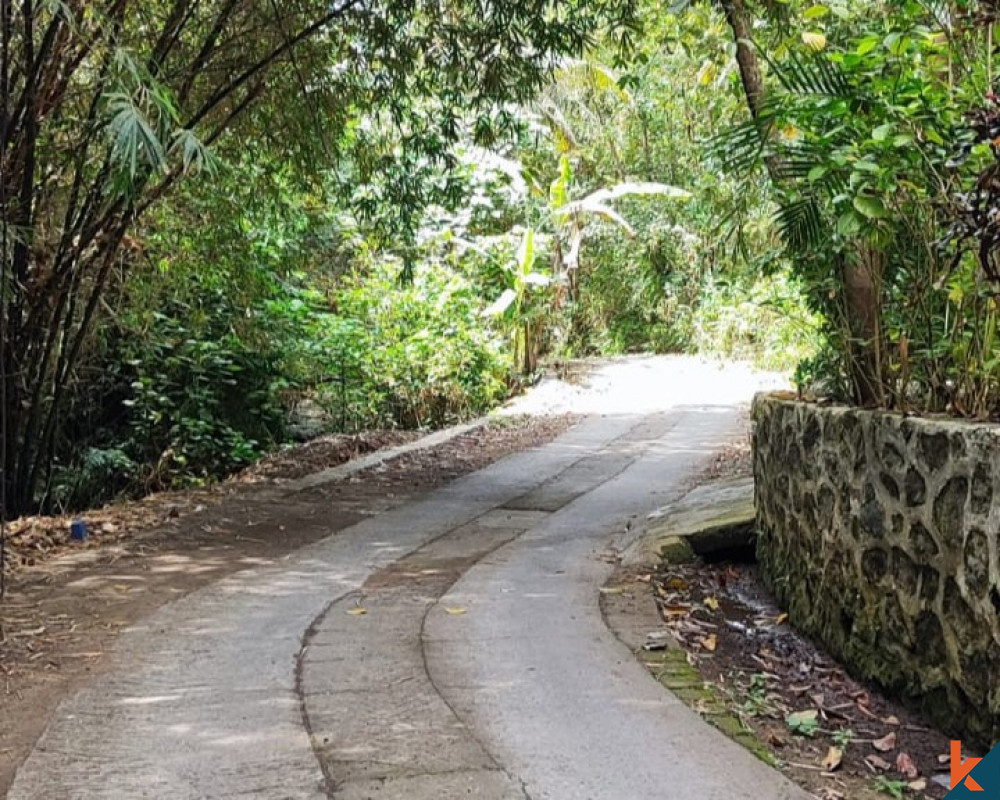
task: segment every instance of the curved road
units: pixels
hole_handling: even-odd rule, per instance
[[[208,798],[440,800],[459,798],[529,800],[802,800],[806,795],[699,719],[657,684],[602,624],[597,591],[613,569],[609,555],[630,543],[626,522],[679,496],[690,476],[717,447],[739,433],[740,419],[733,405],[665,406],[664,410],[591,416],[549,446],[513,456],[405,506],[370,519],[300,551],[278,565],[246,571],[164,607],[120,638],[114,669],[63,703],[8,793],[9,800],[77,798]]]

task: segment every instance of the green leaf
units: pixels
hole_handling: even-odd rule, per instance
[[[786,717],[786,723],[790,731],[796,734],[811,738],[819,731],[818,711],[814,709],[797,712],[791,714]]]
[[[853,202],[853,206],[860,214],[869,219],[884,219],[887,215],[887,211],[883,202],[880,198],[869,195],[862,195],[854,196]]]
[[[559,164],[560,170],[559,177],[550,184],[549,197],[550,204],[553,209],[561,209],[568,201],[569,185],[572,179],[572,168],[568,155],[561,155]]]
[[[888,139],[888,138],[894,129],[893,123],[886,123],[875,128],[872,133],[872,139],[877,142],[883,142]]]
[[[899,56],[906,52],[909,48],[911,41],[907,36],[897,32],[894,32],[887,35],[884,41],[886,47],[894,56]]]
[[[808,173],[807,178],[809,182],[815,182],[823,178],[827,174],[828,170],[825,166],[820,165],[812,168]]]
[[[517,256],[517,261],[518,271],[521,276],[525,276],[531,273],[533,269],[535,260],[535,233],[533,229],[527,229],[524,234]]]
[[[124,168],[129,178],[135,178],[138,173],[140,163],[153,169],[162,169],[167,161],[163,145],[150,123],[127,95],[120,93],[110,95],[109,105],[112,115],[109,129],[113,136],[112,159],[120,166]]]
[[[876,49],[880,43],[879,37],[875,36],[868,36],[859,43],[856,51],[858,56],[864,56]]]
[[[852,211],[846,211],[838,217],[837,226],[837,232],[844,237],[852,237],[858,234],[861,229],[861,224],[857,215]]]
[[[818,19],[826,16],[830,13],[830,9],[827,5],[818,4],[811,7],[804,12],[803,17],[808,20]]]
[[[171,155],[179,152],[181,155],[184,172],[205,170],[211,174],[214,170],[214,164],[209,150],[192,130],[182,129],[177,131],[174,135],[170,150]]]

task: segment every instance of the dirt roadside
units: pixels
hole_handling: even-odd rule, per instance
[[[501,418],[434,447],[412,451],[336,482],[296,493],[282,492],[280,482],[303,476],[303,462],[316,470],[347,460],[340,453],[292,452],[211,492],[172,493],[157,500],[88,515],[97,536],[84,546],[69,544],[66,533],[52,533],[52,526],[41,526],[33,535],[38,548],[21,547],[17,570],[10,576],[7,597],[0,605],[0,796],[6,795],[15,771],[45,727],[60,700],[102,671],[118,633],[164,604],[240,569],[275,562],[296,549],[325,537],[510,455],[548,442],[573,424],[573,417]],[[406,440],[389,436],[346,452],[347,458]]]
[[[857,679],[818,645],[798,632],[775,602],[754,562],[722,559],[714,563],[705,562],[621,567],[602,591],[601,605],[607,624],[661,683],[715,727],[785,774],[819,800],[869,800],[888,799],[939,800],[947,794],[950,739],[871,684]],[[750,477],[750,448],[741,443],[721,451],[706,471],[691,482],[693,486],[712,482],[719,478]]]

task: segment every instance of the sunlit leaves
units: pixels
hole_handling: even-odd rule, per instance
[[[517,292],[512,289],[505,289],[498,299],[484,309],[483,315],[488,317],[493,316],[500,316],[507,312],[507,310],[513,306],[517,299]]]
[[[1000,398],[988,378],[999,361],[996,337],[997,308],[990,299],[1000,278],[1000,236],[994,223],[1000,192],[996,188],[999,115],[991,87],[995,81],[989,25],[975,4],[941,2],[878,4],[806,1],[778,3],[785,16],[771,15],[757,27],[756,52],[766,63],[767,101],[755,126],[742,125],[712,143],[719,162],[746,170],[765,165],[774,181],[780,208],[775,220],[815,306],[826,314],[831,346],[822,363],[823,379],[836,387],[854,382],[854,399],[910,410],[920,408],[959,414],[1000,415]]]
[[[816,31],[807,31],[802,33],[802,40],[811,50],[818,52],[824,50],[827,45],[827,41],[826,37],[822,32]]]

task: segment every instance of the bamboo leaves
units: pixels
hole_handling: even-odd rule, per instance
[[[147,117],[133,102],[131,98],[123,93],[113,93],[108,99],[108,104],[111,115],[109,126],[109,134],[112,141],[112,159],[132,181],[138,176],[141,166],[156,171],[164,169],[167,162],[167,154],[159,135]]]
[[[171,155],[179,155],[184,173],[206,170],[210,175],[215,172],[216,163],[211,151],[191,129],[179,129],[173,135],[171,146],[168,152]]]

